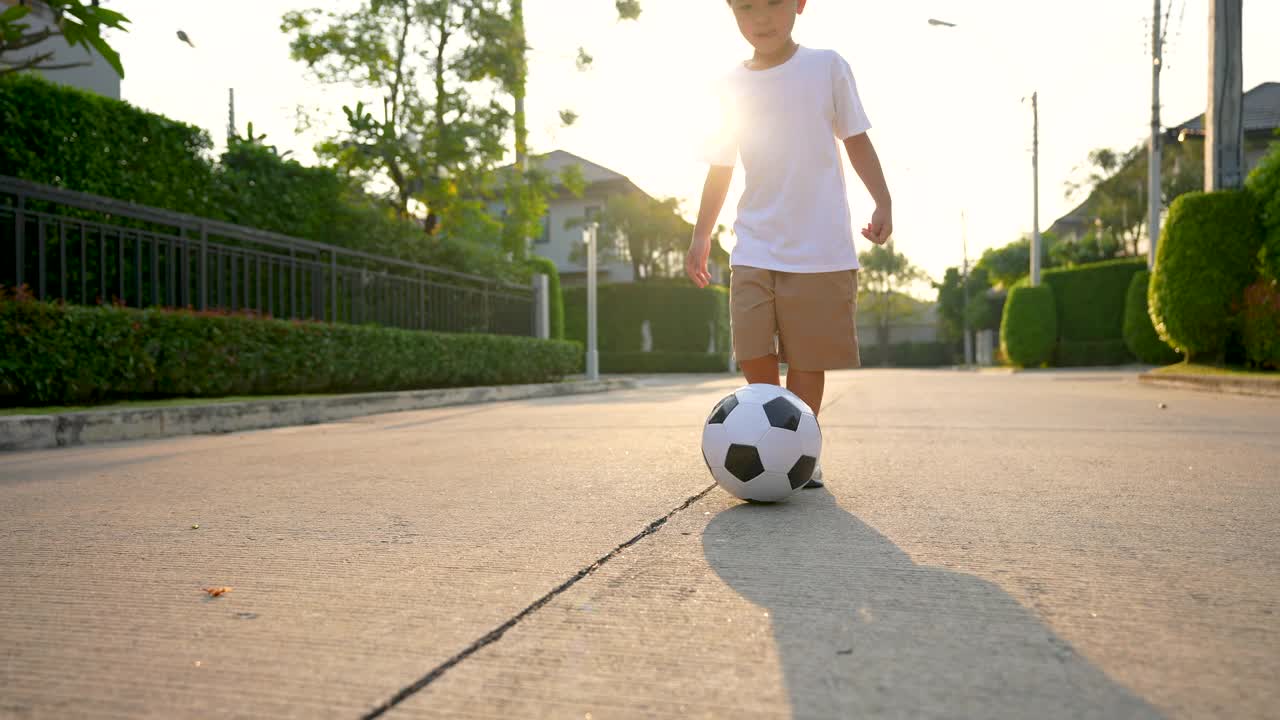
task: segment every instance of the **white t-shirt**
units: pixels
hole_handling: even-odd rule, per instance
[[[708,146],[705,160],[716,166],[733,166],[740,154],[745,171],[745,190],[740,201],[734,228],[738,241],[731,254],[731,264],[798,273],[830,272],[858,268],[844,172],[844,139],[866,132],[871,126],[862,106],[850,66],[836,51],[800,47],[786,63],[764,70],[751,70],[741,65],[727,76],[722,101],[723,120],[720,131]]]

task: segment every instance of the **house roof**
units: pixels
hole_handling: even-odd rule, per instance
[[[556,150],[546,154],[531,156],[542,168],[556,176],[567,166],[578,165],[581,169],[583,177],[588,187],[604,183],[618,183],[627,184],[635,187],[629,178],[615,171],[563,150]],[[502,180],[508,171],[514,168],[514,164],[501,167],[497,173],[498,181],[498,187],[502,187]],[[558,177],[555,184],[559,186]]]
[[[1280,82],[1267,82],[1259,85],[1242,95],[1244,133],[1269,133],[1280,127]],[[1201,136],[1205,134],[1203,113],[1167,131],[1170,136],[1177,136],[1184,132],[1193,136]]]

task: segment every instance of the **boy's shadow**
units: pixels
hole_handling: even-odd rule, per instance
[[[844,510],[824,491],[806,491],[781,504],[743,504],[719,513],[702,535],[708,563],[730,587],[768,611],[795,718],[1160,718],[1160,713],[1073,651],[1071,646],[995,584],[970,575],[917,564],[887,538]]]

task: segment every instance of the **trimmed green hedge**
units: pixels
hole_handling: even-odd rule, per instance
[[[1155,365],[1166,365],[1178,362],[1180,355],[1162,340],[1156,332],[1149,313],[1147,300],[1151,273],[1145,269],[1134,274],[1129,286],[1125,308],[1124,331],[1124,342],[1131,353],[1142,362]]]
[[[156,309],[138,310],[107,306],[90,308],[24,300],[0,299],[0,402],[11,405],[87,403],[120,398],[176,397],[213,397],[233,395],[366,392],[552,381],[581,370],[582,350],[576,343],[507,336],[446,334],[375,327],[277,320]]]
[[[1118,339],[1087,341],[1073,341],[1059,340],[1053,352],[1053,365],[1060,367],[1082,367],[1126,365],[1134,362],[1135,358],[1128,348],[1124,339]]]
[[[1128,290],[1134,274],[1146,269],[1146,261],[1139,259],[1121,259],[1088,264],[1076,267],[1045,270],[1042,274],[1043,282],[1053,289],[1057,313],[1059,340],[1066,342],[1089,342],[1122,340],[1123,336],[1124,315]]]
[[[1249,364],[1256,367],[1280,369],[1280,284],[1275,279],[1265,278],[1254,283],[1245,289],[1240,317],[1241,331],[1244,354]]]
[[[888,351],[890,367],[913,368],[952,366],[958,361],[955,345],[941,342],[925,343],[904,342],[890,345]],[[877,367],[882,365],[879,344],[869,343],[860,345],[862,367]]]
[[[642,324],[649,319],[654,352],[706,353],[714,331],[716,352],[727,352],[731,349],[727,289],[716,286],[700,289],[685,283],[650,281],[641,283],[600,285],[598,289],[598,348],[601,353],[637,353],[643,350]],[[564,290],[565,332],[568,339],[586,342],[586,288],[574,287]]]
[[[564,298],[562,291],[558,269],[554,261],[540,256],[533,255],[528,258],[528,263],[535,273],[548,274],[550,329],[550,339],[562,340],[565,338],[565,321]]]
[[[29,73],[12,73],[0,79],[0,173],[23,179],[201,215],[209,210],[213,168],[208,156],[213,144],[205,131],[95,94],[55,84]]]
[[[1280,280],[1280,140],[1272,144],[1268,152],[1247,178],[1246,187],[1254,197],[1258,207],[1265,235],[1264,244],[1263,270],[1272,279]]]
[[[1222,356],[1231,327],[1232,304],[1239,300],[1245,287],[1256,278],[1262,238],[1256,203],[1249,193],[1237,190],[1209,193],[1188,193],[1177,198],[1172,204],[1157,251],[1157,262],[1148,293],[1150,313],[1157,332],[1164,341],[1191,360],[1206,356]]]
[[[602,353],[600,355],[600,371],[604,373],[728,373],[729,355],[725,353],[651,352],[630,352]]]
[[[1037,367],[1049,360],[1052,356],[1058,335],[1057,324],[1057,315],[1053,290],[1047,285],[1032,286],[1016,284],[1010,291],[1004,310],[1000,331],[1001,348],[1004,355],[1010,362],[1023,367]]]

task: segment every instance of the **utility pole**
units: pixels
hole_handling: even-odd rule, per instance
[[[1160,218],[1162,207],[1161,177],[1162,161],[1160,110],[1160,75],[1162,67],[1162,53],[1163,39],[1161,31],[1161,0],[1154,0],[1154,9],[1152,29],[1152,97],[1151,130],[1149,149],[1148,230],[1149,239],[1148,268],[1154,270],[1156,258],[1157,246],[1160,233]]]
[[[229,146],[236,134],[235,114],[234,105],[234,88],[229,88],[228,112],[227,142]]]
[[[1032,286],[1039,286],[1040,278],[1042,243],[1039,221],[1039,187],[1038,92],[1033,92],[1032,98],[1033,120],[1033,232],[1031,250],[1031,257],[1030,280]]]
[[[1243,184],[1244,166],[1242,94],[1243,90],[1241,36],[1242,30],[1242,0],[1210,0],[1209,35],[1209,100],[1205,118],[1205,190],[1210,191],[1238,188]]]

